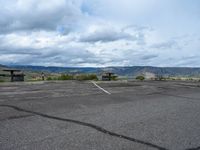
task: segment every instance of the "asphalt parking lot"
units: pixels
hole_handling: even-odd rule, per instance
[[[132,81],[126,82],[100,82],[94,83],[90,82],[70,81],[64,82],[47,82],[25,83],[12,83],[0,84],[0,149],[3,150],[152,150],[156,149],[179,150],[195,150],[200,149],[200,82],[195,82],[156,81],[136,82]]]

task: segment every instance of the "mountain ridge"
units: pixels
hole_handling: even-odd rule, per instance
[[[107,67],[57,67],[51,66],[47,67],[43,66],[19,66],[15,66],[11,65],[13,66],[7,66],[13,68],[20,69],[26,71],[48,72],[53,73],[94,73],[99,75],[105,72],[112,72],[120,76],[135,76],[148,72],[148,73],[152,73],[156,75],[169,76],[179,76],[196,77],[200,77],[200,67],[163,67],[143,66],[127,66],[121,67],[117,66]]]

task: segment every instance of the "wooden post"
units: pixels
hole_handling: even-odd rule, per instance
[[[11,82],[15,81],[14,80],[14,71],[12,69],[10,73],[11,73]]]

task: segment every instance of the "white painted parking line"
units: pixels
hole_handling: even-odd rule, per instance
[[[107,91],[98,85],[94,82],[92,81],[93,84],[101,90],[106,93],[110,95],[111,93]]]

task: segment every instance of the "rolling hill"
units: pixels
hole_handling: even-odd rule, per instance
[[[196,68],[178,67],[160,67],[142,66],[122,67],[106,67],[102,68],[82,67],[54,67],[34,66],[11,66],[9,67],[20,69],[26,71],[40,72],[59,73],[69,73],[73,74],[84,73],[95,73],[99,75],[105,72],[112,72],[120,76],[136,76],[145,73],[151,73],[156,75],[169,76],[191,77],[200,77],[200,68]]]

